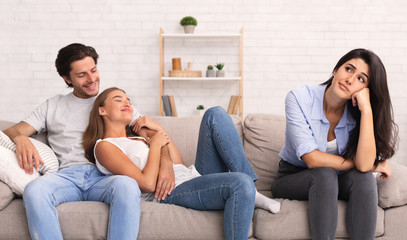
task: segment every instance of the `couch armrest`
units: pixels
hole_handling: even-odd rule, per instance
[[[377,176],[378,196],[378,202],[380,207],[385,208],[395,207],[405,205],[407,205],[407,166],[402,165],[395,162],[390,161],[390,165],[392,169],[392,176],[388,180],[384,180]]]

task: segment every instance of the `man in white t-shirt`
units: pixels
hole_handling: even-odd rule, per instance
[[[99,89],[99,73],[96,65],[98,56],[94,48],[80,44],[75,43],[62,48],[59,52],[55,64],[58,72],[68,86],[74,91],[66,95],[57,95],[47,100],[22,121],[4,131],[16,145],[16,152],[20,167],[29,174],[33,174],[33,161],[36,169],[43,163],[37,151],[28,138],[32,134],[47,131],[47,138],[59,161],[60,167],[58,172],[41,176],[29,184],[25,189],[23,199],[28,221],[29,228],[32,239],[63,239],[56,208],[61,203],[77,201],[97,201],[104,202],[110,205],[108,233],[108,239],[136,239],[139,226],[138,212],[140,211],[140,190],[135,180],[125,176],[106,176],[99,172],[94,164],[90,163],[86,158],[82,146],[82,134],[88,124],[90,111]],[[135,119],[140,116],[135,110]]]

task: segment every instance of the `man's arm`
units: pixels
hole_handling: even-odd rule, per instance
[[[166,132],[164,128],[156,122],[149,118],[145,116],[141,117],[140,117],[133,122],[130,127],[132,130],[138,134],[140,134],[140,130],[143,128],[147,128],[150,130],[157,131]],[[181,155],[178,150],[176,146],[170,136],[170,143],[167,145],[168,147],[171,158],[174,164],[183,164],[182,156]]]
[[[24,169],[26,173],[31,174],[33,173],[33,158],[35,163],[36,169],[38,172],[40,164],[44,164],[36,149],[28,137],[37,132],[32,126],[24,122],[20,122],[3,131],[16,145],[16,154],[20,168]]]

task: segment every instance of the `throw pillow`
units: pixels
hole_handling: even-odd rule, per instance
[[[14,192],[19,195],[23,194],[25,187],[28,183],[40,176],[38,172],[34,169],[33,174],[26,174],[24,170],[19,167],[16,155],[14,152],[4,147],[0,146],[0,180],[7,184],[12,190]]]
[[[378,174],[377,178],[378,192],[378,202],[380,207],[384,208],[388,208],[393,207],[402,206],[407,204],[407,166],[405,166],[393,161],[389,161],[390,165],[392,169],[392,174],[390,178],[386,180],[381,179]]]
[[[42,174],[52,173],[53,172],[57,172],[59,167],[59,163],[57,158],[55,154],[51,148],[45,144],[33,138],[29,138],[37,150],[40,156],[44,163],[40,168],[39,172]],[[10,150],[14,152],[16,151],[16,146],[7,135],[0,131],[0,146],[2,146],[9,150]]]

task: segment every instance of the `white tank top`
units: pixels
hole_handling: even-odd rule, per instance
[[[334,140],[327,142],[327,145],[326,152],[331,154],[338,155],[339,155],[337,143],[337,141],[335,138]]]
[[[111,143],[118,147],[123,153],[127,155],[132,162],[141,170],[143,170],[148,160],[149,148],[147,144],[145,139],[141,137],[132,137],[128,138],[124,137],[114,138],[99,139],[95,145],[95,149],[97,144],[101,141],[106,141]],[[193,164],[188,169],[185,165],[181,164],[174,164],[173,168],[175,176],[175,187],[186,181],[190,180],[196,177],[201,176]],[[154,197],[154,193],[142,193],[141,200],[144,201],[158,201]],[[102,166],[98,161],[95,154],[96,165],[100,172],[106,175],[112,175],[112,173]],[[131,140],[133,139],[140,139],[144,141],[136,140]]]

